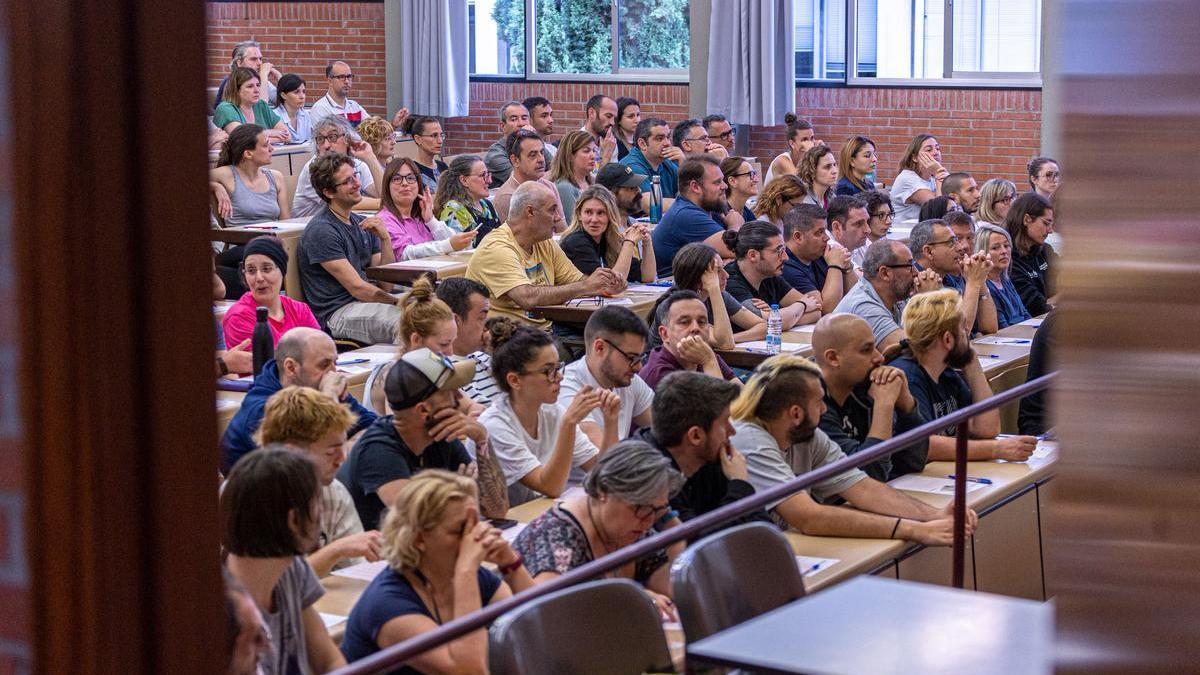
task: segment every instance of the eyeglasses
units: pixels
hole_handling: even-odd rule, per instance
[[[442,132],[427,134],[418,134],[415,136],[430,138],[437,138],[443,140],[446,138],[446,133]]]
[[[1052,172],[1048,172],[1039,177],[1047,180],[1058,181],[1061,177],[1061,173]]]
[[[613,348],[617,352],[627,360],[630,367],[635,368],[641,365],[641,354],[629,354],[623,350],[611,341],[606,338],[600,338]]]
[[[895,215],[893,211],[889,210],[871,214],[871,218],[878,218],[884,220],[894,220]]]
[[[727,140],[732,139],[735,135],[735,130],[731,129],[718,135],[711,135],[707,136],[708,139],[715,140]]]
[[[531,375],[540,374],[544,376],[549,382],[553,382],[561,378],[566,365],[564,361],[560,361],[556,364],[548,365],[540,369],[532,371],[524,371],[521,375]]]
[[[728,178],[736,178],[744,176],[750,176],[753,178],[758,178],[760,174],[757,170],[750,169],[749,171],[731,174]]]
[[[265,264],[260,267],[248,266],[243,266],[243,272],[247,277],[251,277],[261,272],[264,275],[270,275],[278,269],[276,266],[269,264]]]
[[[334,75],[330,76],[330,79],[335,79],[343,81],[343,82],[351,80],[355,77],[352,73],[348,74]]]
[[[393,184],[416,184],[419,180],[415,174],[394,174],[390,182]]]
[[[319,145],[325,142],[332,144],[336,142],[345,135],[340,132],[322,136],[318,135],[313,137],[314,142]]]
[[[900,269],[915,269],[915,260],[911,260],[906,263],[900,264],[892,264],[884,265],[884,267]]]
[[[342,181],[335,184],[334,187],[336,189],[345,186],[358,183],[359,179],[357,175],[351,175],[350,177]]]
[[[491,171],[486,169],[481,173],[477,174],[471,173],[473,174],[467,174],[471,177],[480,178],[491,177]]]
[[[659,505],[635,504],[630,504],[637,519],[642,520],[651,519],[655,521],[667,514],[670,510],[670,504]]]
[[[948,239],[934,242],[929,242],[925,245],[934,246],[944,244],[948,244],[952,246],[956,246],[959,242],[959,240],[956,236],[952,236]]]
[[[682,139],[682,142],[702,142],[708,140],[708,136],[700,136],[702,137],[686,138]]]

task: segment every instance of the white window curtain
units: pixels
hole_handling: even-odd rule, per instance
[[[466,117],[469,112],[469,31],[467,0],[388,0],[385,6],[387,83],[389,111],[407,106],[413,114],[447,117]]]
[[[712,4],[709,38],[708,70],[707,74],[708,112],[724,114],[736,123],[766,126],[782,124],[784,115],[795,108],[794,61],[793,0],[715,0]]]

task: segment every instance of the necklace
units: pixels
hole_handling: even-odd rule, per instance
[[[432,585],[422,572],[418,569],[413,568],[413,574],[417,579],[421,581],[424,588],[432,604],[433,617],[440,626],[443,622],[441,618],[434,589]]]
[[[592,515],[591,500],[590,496],[586,503],[586,509],[588,518],[604,550],[603,553],[606,554],[616,550],[617,547],[612,546]]]

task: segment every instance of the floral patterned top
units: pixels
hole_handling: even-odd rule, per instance
[[[480,202],[481,211],[477,211],[456,200],[448,200],[440,212],[438,219],[451,228],[460,232],[478,232],[473,245],[478,246],[484,236],[501,225],[502,223],[491,201],[483,198]]]
[[[531,576],[535,577],[542,572],[564,573],[593,560],[592,552],[583,527],[572,513],[556,505],[530,523],[516,538],[514,546],[523,558],[525,566]],[[644,585],[655,572],[668,561],[666,549],[661,549],[636,561],[633,580]],[[648,531],[645,536],[652,536],[654,532]]]

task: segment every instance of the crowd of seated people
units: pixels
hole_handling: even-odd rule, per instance
[[[262,673],[323,672],[402,642],[657,533],[865,449],[993,395],[970,339],[1046,314],[1058,301],[1053,199],[1061,178],[1058,163],[1044,156],[1029,162],[1026,195],[1007,179],[947,169],[936,135],[916,134],[885,187],[875,141],[856,133],[835,149],[818,140],[810,121],[788,114],[785,150],[761,165],[734,152],[738,129],[722,114],[672,122],[644,111],[638,100],[597,94],[586,101],[582,128],[556,132],[554,102],[537,95],[499,108],[501,138],[489,147],[447,158],[443,120],[402,109],[390,118],[371,115],[352,99],[353,69],[340,59],[326,67],[327,91],[309,108],[304,79],[265,61],[258,44],[244,43],[236,51],[212,121],[220,151],[209,185],[215,212],[229,228],[310,216],[293,250],[269,234],[216,255],[217,288],[234,301],[219,324],[218,374],[246,375],[258,307],[266,307],[274,350],[223,433],[221,465],[227,596],[243,642],[255,642]],[[898,539],[936,547],[951,544],[953,515],[893,489],[887,482],[954,456],[954,426],[932,437],[719,526],[757,521],[817,536]],[[342,567],[376,560],[387,564],[354,604],[340,644],[334,644],[315,613],[321,578]],[[811,331],[812,357],[773,355],[752,369],[732,369],[721,354],[765,337],[772,306],[779,306],[783,328]],[[690,541],[654,551],[613,573],[638,583],[665,618],[676,618],[669,580],[670,565]],[[404,673],[486,670],[487,632],[475,631],[409,661]],[[1025,461],[1037,447],[1034,436],[1002,436],[996,411],[970,421],[969,459]],[[648,313],[599,300],[585,323],[551,322],[537,308],[614,295],[645,283],[663,287]],[[424,276],[399,288],[372,279],[371,267],[462,253],[462,276]],[[337,365],[339,349],[394,343],[386,363],[372,363],[360,404]],[[315,155],[303,165],[291,200],[271,162],[274,144],[307,141]],[[516,507],[541,499],[546,506],[510,543],[495,526]],[[289,264],[298,268],[304,302],[283,291]],[[657,223],[647,219],[654,185],[662,199]],[[1023,428],[1046,429],[1041,407]],[[912,233],[896,239],[892,227],[904,220]],[[397,152],[400,137],[411,139],[412,151]]]

